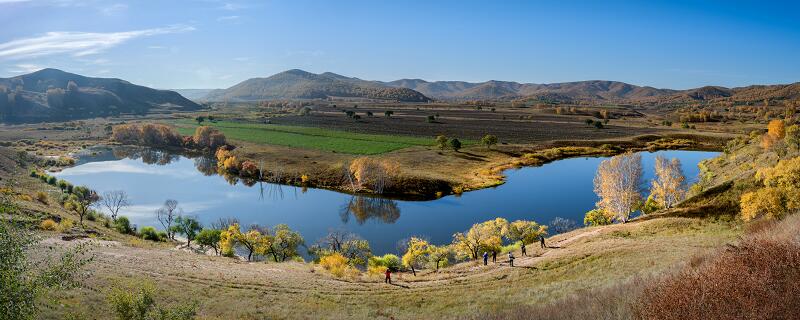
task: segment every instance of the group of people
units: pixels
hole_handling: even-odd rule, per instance
[[[385,283],[391,284],[391,270],[387,268],[385,272]],[[514,261],[515,257],[511,251],[508,254],[509,263],[512,268],[514,265]],[[527,256],[526,246],[523,240],[521,246],[521,250],[522,256]],[[485,251],[483,254],[483,261],[484,265],[488,265],[488,261],[489,253]],[[540,236],[540,245],[542,249],[547,248],[545,241],[544,236]],[[492,262],[496,263],[497,254],[496,250],[491,252],[492,258]]]
[[[515,256],[514,258],[513,252],[509,251],[508,256],[510,266],[512,267],[514,266],[514,262]],[[547,248],[545,241],[544,236],[539,236],[541,249]],[[521,245],[521,250],[522,256],[527,256],[526,246],[524,240]],[[485,251],[483,254],[483,261],[484,265],[488,265],[488,261],[489,253]],[[492,258],[492,262],[496,264],[497,251],[491,251]]]

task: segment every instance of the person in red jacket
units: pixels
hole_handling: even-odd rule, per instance
[[[385,272],[385,283],[391,284],[391,272],[389,268],[387,268]]]

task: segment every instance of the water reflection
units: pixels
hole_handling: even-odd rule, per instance
[[[355,217],[358,224],[362,225],[367,221],[372,219],[389,224],[396,222],[400,216],[400,210],[396,201],[388,199],[360,196],[352,196],[347,203],[343,205],[340,211],[340,216],[343,223],[348,223],[351,215]]]
[[[135,160],[140,159],[146,164],[167,165],[174,161],[178,161],[180,159],[180,155],[172,152],[149,148],[118,147],[112,150],[114,156],[118,159],[126,158]]]

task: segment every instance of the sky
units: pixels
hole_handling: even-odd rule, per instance
[[[49,67],[89,76],[121,78],[137,84],[160,88],[225,88],[252,77],[264,77],[293,68],[319,73],[328,71],[369,80],[389,81],[404,78],[473,81],[501,80],[534,83],[547,83],[603,79],[661,88],[684,89],[708,85],[735,86],[800,82],[800,1],[454,1],[309,1],[301,0],[273,1],[205,0],[183,1],[29,0],[0,0],[0,77],[10,77]]]

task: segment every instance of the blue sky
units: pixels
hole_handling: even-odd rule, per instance
[[[91,76],[115,77],[158,88],[225,88],[250,77],[266,76],[295,67],[313,72],[329,71],[370,80],[393,80],[403,78],[476,81],[497,80],[543,83],[599,79],[624,81],[633,84],[680,89],[709,85],[738,86],[753,84],[790,83],[800,81],[800,6],[799,2],[739,1],[350,1],[124,1],[87,0],[0,0],[0,77],[9,77],[48,66]]]

